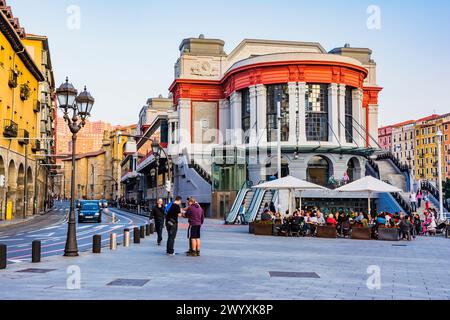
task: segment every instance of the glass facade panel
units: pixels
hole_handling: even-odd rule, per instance
[[[267,142],[273,142],[277,141],[277,113],[278,103],[281,102],[281,141],[289,141],[289,93],[287,84],[281,84],[277,85],[267,85],[267,114],[266,118],[267,132]]]
[[[345,98],[345,120],[346,142],[348,143],[353,143],[353,92],[353,88],[349,87],[346,87]]]
[[[305,99],[306,123],[306,133],[307,141],[329,141],[328,110],[328,85],[324,84],[308,84],[307,87]]]
[[[249,89],[245,89],[241,91],[242,99],[242,129],[244,133],[244,143],[249,143],[249,139],[250,133],[249,135],[250,127],[250,93]]]

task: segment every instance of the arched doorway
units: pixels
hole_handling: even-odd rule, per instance
[[[6,206],[8,202],[11,202],[12,215],[16,215],[16,208],[17,186],[17,173],[14,161],[12,159],[9,163],[8,167],[7,184],[7,192],[6,196],[5,205]]]
[[[332,165],[330,160],[325,157],[321,156],[313,156],[308,163],[307,172],[307,181],[323,186],[327,186],[330,178],[333,174],[333,170]]]
[[[17,186],[16,205],[16,209],[14,213],[16,217],[16,218],[23,217],[24,194],[25,186],[25,170],[23,164],[20,164],[19,166],[17,178]]]
[[[34,185],[33,172],[30,166],[29,168],[28,166],[27,173],[27,215],[31,215],[33,213],[34,197]]]
[[[347,168],[347,173],[349,177],[349,182],[355,181],[361,178],[361,166],[359,160],[356,158],[351,158],[348,163]]]

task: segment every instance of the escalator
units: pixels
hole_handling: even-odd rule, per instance
[[[239,211],[244,201],[245,201],[246,212],[248,211],[255,191],[254,189],[251,189],[252,185],[252,183],[248,181],[247,181],[242,187],[238,194],[228,215],[227,216],[225,224],[231,224],[235,223],[239,213]]]

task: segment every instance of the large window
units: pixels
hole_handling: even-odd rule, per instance
[[[346,135],[345,133],[347,143],[353,143],[353,89],[350,87],[346,87],[345,98],[345,127]]]
[[[267,114],[266,118],[267,128],[267,141],[272,142],[277,141],[277,113],[278,103],[281,103],[281,141],[289,141],[289,93],[287,84],[281,84],[279,85],[271,85],[267,86]]]
[[[328,112],[328,85],[324,84],[308,84],[307,87],[305,100],[306,122],[306,131],[307,141],[329,141]]]
[[[244,143],[249,143],[250,122],[250,93],[249,89],[245,89],[241,91],[242,97],[242,109],[242,129],[244,133],[245,140]]]

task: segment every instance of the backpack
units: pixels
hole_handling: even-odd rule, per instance
[[[165,215],[169,215],[168,214],[173,203],[173,201],[168,204],[167,205],[165,208],[164,213]]]

